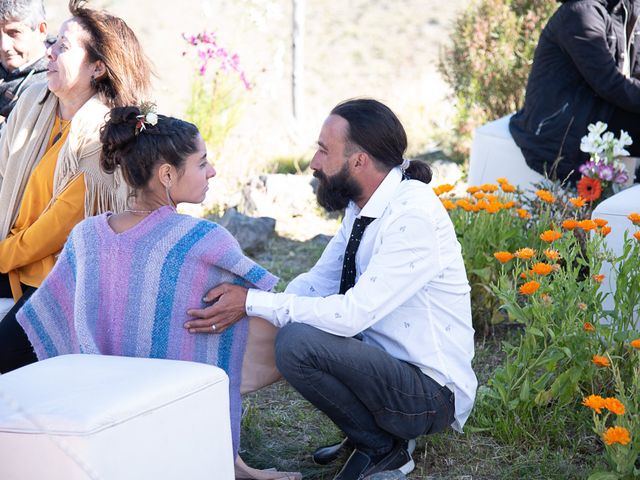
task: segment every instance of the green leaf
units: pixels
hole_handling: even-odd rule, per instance
[[[618,480],[619,476],[616,474],[612,472],[597,471],[597,472],[592,473],[588,478],[588,480]]]
[[[524,381],[522,386],[520,390],[520,394],[519,396],[521,401],[525,402],[525,403],[529,401],[530,391],[530,387],[529,380],[527,377]]]

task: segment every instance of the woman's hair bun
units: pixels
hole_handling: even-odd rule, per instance
[[[108,173],[113,173],[118,165],[122,165],[129,151],[134,147],[136,139],[136,125],[138,121],[138,116],[142,114],[140,110],[137,106],[113,107],[105,124],[101,129],[100,138],[102,144],[101,167]]]

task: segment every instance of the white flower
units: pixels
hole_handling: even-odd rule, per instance
[[[589,124],[588,129],[589,133],[593,133],[594,135],[599,136],[606,131],[608,126],[606,123],[598,121],[596,124]]]
[[[158,121],[158,117],[156,113],[154,112],[148,112],[145,117],[145,121],[153,126],[155,126],[156,125]]]

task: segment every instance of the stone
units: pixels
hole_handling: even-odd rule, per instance
[[[252,217],[239,213],[234,207],[227,210],[223,216],[219,219],[218,223],[224,227],[236,238],[244,252],[251,255],[264,251],[270,239],[274,236],[276,221],[274,218],[266,217]]]
[[[317,207],[313,184],[315,178],[311,175],[277,174],[267,174],[252,179],[243,187],[242,192],[241,210],[251,215],[260,216],[267,216],[276,218],[284,212],[293,217],[303,216],[314,211]]]

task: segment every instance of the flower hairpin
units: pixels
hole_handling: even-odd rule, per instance
[[[143,131],[147,128],[147,125],[155,126],[158,121],[158,116],[155,110],[155,104],[151,103],[144,102],[140,107],[141,114],[136,116],[137,120],[136,127],[136,135]]]

